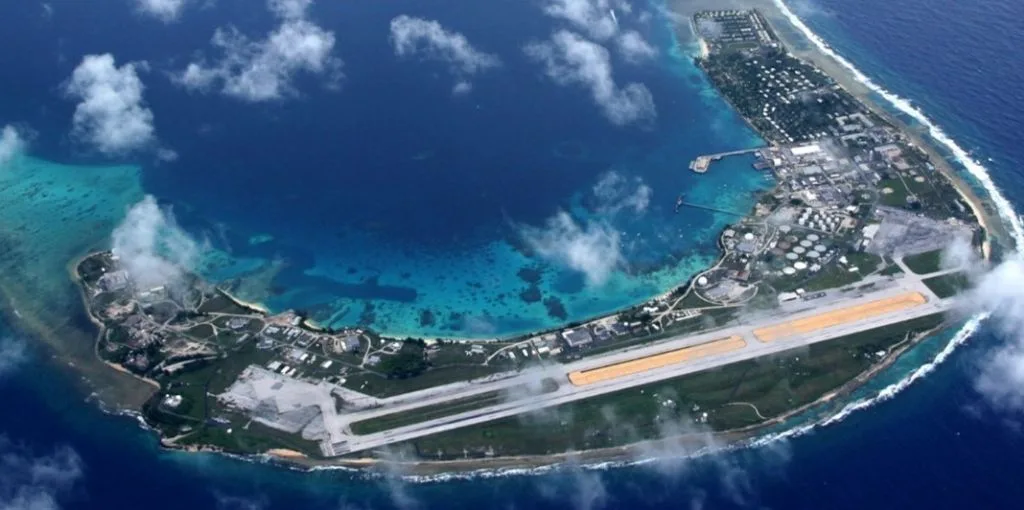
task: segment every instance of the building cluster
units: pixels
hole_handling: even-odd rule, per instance
[[[117,356],[121,364],[133,371],[143,374],[169,355],[174,355],[176,350],[190,347],[186,345],[176,345],[167,353],[162,353],[171,337],[160,326],[182,308],[166,287],[162,285],[140,290],[129,272],[121,267],[119,257],[110,253],[105,253],[88,259],[90,275],[81,275],[86,282],[92,284],[87,287],[92,306],[99,320],[108,325],[101,348],[109,354]]]
[[[814,65],[793,55],[775,41],[741,36],[764,19],[756,11],[705,11],[694,16],[701,37],[711,42],[710,52],[699,61],[721,92],[771,145],[759,151],[755,167],[772,173],[777,183],[773,194],[760,200],[753,219],[748,217],[724,232],[721,241],[726,258],[715,270],[704,273],[695,288],[703,299],[722,305],[744,299],[752,284],[767,278],[804,279],[831,266],[843,271],[876,270],[843,263],[849,253],[865,251],[881,255],[921,253],[957,238],[970,237],[975,218],[947,178],[938,172],[926,152],[915,145],[902,131],[871,111]]]
[[[761,15],[750,11],[734,10],[719,10],[715,11],[705,11],[697,14],[694,19],[697,34],[715,48],[740,46],[748,47],[777,44],[776,39],[768,24]]]

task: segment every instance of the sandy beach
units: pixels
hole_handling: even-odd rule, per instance
[[[1005,242],[1012,242],[1007,230],[998,216],[985,207],[985,203],[960,173],[955,170],[937,148],[937,143],[918,129],[898,118],[874,99],[872,90],[859,80],[849,69],[829,55],[822,52],[811,42],[804,39],[802,35],[796,36],[789,30],[776,30],[777,35],[796,55],[813,63],[822,69],[841,86],[853,95],[873,112],[902,130],[915,145],[925,151],[936,168],[953,186],[972,210],[980,225],[987,231]],[[748,4],[761,10],[774,26],[785,26],[793,31],[797,30],[773,0],[751,0]],[[983,249],[986,258],[990,257],[990,247],[987,241]]]
[[[641,453],[657,452],[661,443],[684,444],[697,448],[707,446],[709,437],[713,437],[717,445],[748,439],[762,432],[765,427],[776,424],[816,406],[820,406],[852,391],[891,363],[910,346],[928,335],[922,335],[890,354],[886,360],[835,391],[825,395],[819,400],[757,425],[738,430],[712,433],[706,432],[612,448],[543,456],[399,463],[413,474],[435,474],[483,469],[531,468],[569,462],[635,461]],[[942,155],[935,144],[918,130],[912,129],[871,99],[871,91],[837,61],[784,30],[778,36],[800,56],[816,64],[833,77],[837,82],[878,114],[903,130],[915,143],[929,154],[937,169],[951,181],[986,230],[1001,239],[1010,239],[1000,219],[986,208],[986,203]],[[694,1],[677,0],[678,13],[688,18],[693,11],[701,9],[743,8],[755,7],[761,9],[775,26],[789,25],[789,21],[771,0],[760,0],[737,2],[704,0]],[[304,467],[337,466],[364,468],[375,466],[387,461],[367,458],[321,461],[289,449],[279,448],[266,451],[266,455],[286,463]],[[23,325],[41,335],[56,338],[61,325],[54,325],[30,315],[27,320],[19,316]],[[133,390],[135,399],[153,390],[147,386],[160,386],[154,381],[132,375],[133,382],[118,381]],[[241,300],[225,291],[220,292],[243,307],[268,315],[272,313],[264,305]],[[23,290],[16,292],[0,286],[0,295],[6,296],[14,305],[14,295],[27,296]],[[496,339],[464,338],[443,338],[448,341],[483,342]],[[706,57],[710,49],[706,43],[698,40],[700,55]],[[679,30],[693,30],[693,24],[678,21]],[[104,362],[107,366],[125,374],[129,372],[120,367]],[[69,268],[72,277],[77,278],[73,268],[78,264],[76,259]],[[121,378],[120,374],[112,374],[110,378]],[[172,443],[166,447],[180,448]]]
[[[262,304],[245,301],[225,290],[218,288],[218,291],[238,305],[268,316],[272,314],[270,310]]]
[[[691,18],[694,13],[701,10],[742,9],[757,8],[764,14],[775,29],[776,34],[794,54],[820,67],[840,85],[875,113],[903,131],[914,144],[926,152],[938,171],[946,177],[972,210],[979,223],[990,235],[1004,244],[1012,243],[1013,239],[998,214],[992,211],[960,172],[955,169],[938,148],[938,143],[920,129],[910,126],[876,101],[870,88],[859,80],[850,70],[831,56],[823,52],[803,36],[773,0],[675,0],[670,4],[674,13],[681,17]],[[686,28],[688,33],[681,40],[697,37],[692,23],[679,23],[680,30]],[[982,250],[987,259],[991,253],[991,245],[987,241]],[[706,50],[706,45],[701,44],[701,56]]]
[[[307,456],[297,451],[288,449],[278,448],[267,450],[266,454],[276,458],[287,460],[305,459]]]

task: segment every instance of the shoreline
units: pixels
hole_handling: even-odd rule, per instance
[[[273,449],[262,454],[288,464],[294,464],[308,468],[335,466],[364,468],[393,464],[405,466],[423,467],[427,472],[436,467],[438,473],[449,473],[451,467],[465,465],[474,469],[489,469],[498,464],[498,469],[510,469],[524,466],[541,467],[583,459],[588,462],[613,462],[617,460],[637,460],[630,453],[647,446],[661,444],[668,441],[686,441],[691,435],[647,441],[617,447],[551,455],[495,458],[488,461],[421,461],[409,464],[376,459],[354,459],[319,462],[293,450]],[[905,352],[926,339],[933,331],[920,334],[919,338],[900,348],[885,359],[832,392],[811,403],[748,428],[710,433],[715,437],[725,439],[730,445],[753,437],[764,428],[780,424],[785,420],[812,408],[826,404],[861,387],[880,371],[892,365]],[[989,232],[993,223],[1002,227],[1001,223],[989,218],[983,204],[972,188],[964,181],[930,143],[926,142],[916,130],[893,118],[883,107],[852,89],[846,88],[851,94],[882,117],[896,126],[922,149],[936,155],[933,163],[953,185],[971,207],[979,224]],[[841,76],[851,80],[842,70],[835,72],[832,68],[808,57],[794,48],[789,48],[796,54],[821,66],[839,83]],[[270,311],[261,305],[244,301],[218,288],[227,297],[241,306],[270,315]],[[122,368],[100,359],[105,364],[148,384],[159,386],[155,381],[133,374]],[[192,451],[220,451],[202,447],[181,447],[168,440],[165,447],[169,449]],[[439,338],[448,341],[483,342],[497,339]],[[620,311],[578,321],[586,323],[616,314]],[[103,335],[103,328],[87,310],[88,318],[99,327],[99,335]],[[838,66],[829,56],[816,50],[811,50],[816,54]],[[689,284],[700,272],[668,291]],[[77,284],[83,303],[85,298],[81,286]],[[72,269],[83,259],[76,258],[72,263]],[[777,34],[780,38],[789,43],[785,35]],[[306,323],[313,327],[319,327],[307,319]],[[706,44],[701,44],[701,52],[706,51]],[[77,273],[72,270],[72,277],[77,281]],[[520,338],[524,335],[515,335],[506,339]],[[98,347],[98,336],[93,351]]]
[[[913,336],[912,340],[902,343],[877,364],[813,401],[757,424],[739,429],[700,433],[640,442],[614,447],[548,455],[501,457],[486,459],[408,462],[371,458],[349,459],[313,459],[293,450],[283,449],[271,449],[260,455],[307,468],[330,466],[361,468],[395,465],[422,472],[433,473],[497,468],[501,469],[549,466],[577,460],[584,460],[588,462],[611,462],[624,460],[636,460],[636,452],[671,441],[689,442],[695,437],[708,437],[723,440],[729,445],[754,437],[766,428],[783,424],[787,420],[813,409],[826,405],[866,384],[875,374],[891,365],[911,347],[918,344],[935,330]],[[878,106],[862,95],[854,94],[856,98],[881,117],[890,122],[921,147],[926,148],[905,124],[894,122],[890,116],[876,110]],[[980,225],[988,230],[989,223],[982,214],[980,203],[974,196],[970,196],[957,183],[953,183],[958,192],[971,206]],[[222,290],[223,294],[241,306],[267,314],[266,308],[237,298]],[[845,87],[832,66],[826,67],[816,60],[808,59],[826,70],[840,85]],[[791,51],[804,58],[808,58],[794,49],[792,43],[778,36]],[[176,448],[173,442],[161,442],[167,447]],[[701,52],[706,51],[707,46],[702,39]],[[596,320],[609,315],[603,315],[591,320]]]
[[[934,328],[917,334],[898,344],[879,362],[832,391],[811,402],[756,424],[736,429],[717,431],[695,431],[673,436],[641,441],[618,446],[550,454],[436,461],[426,460],[407,461],[366,457],[351,459],[324,460],[314,459],[295,451],[284,449],[272,449],[262,454],[244,457],[264,457],[294,468],[309,470],[329,468],[347,468],[361,470],[379,468],[400,469],[402,476],[450,476],[470,475],[482,471],[525,470],[556,468],[564,465],[576,463],[592,464],[657,462],[677,458],[669,457],[649,456],[650,452],[657,451],[659,445],[695,447],[688,454],[699,455],[737,446],[742,446],[745,441],[758,438],[765,429],[783,424],[788,420],[815,409],[826,406],[841,398],[848,396],[868,383],[878,373],[890,367],[911,349],[919,345],[938,332],[949,329],[948,325],[942,324]],[[813,426],[827,422],[843,410],[838,407],[812,420],[808,425]]]
[[[85,310],[86,314],[97,330],[93,344],[93,352],[97,361],[116,371],[130,376],[153,387],[157,390],[161,389],[160,383],[152,379],[137,375],[121,366],[102,359],[99,353],[99,345],[102,338],[106,331],[106,327],[101,322],[97,320],[93,314],[84,291],[84,287],[80,283],[80,279],[77,273],[77,268],[89,255],[88,254],[75,258],[67,267],[70,279],[78,290],[78,296],[81,301],[81,305]]]
[[[877,115],[898,128],[918,148],[926,153],[938,172],[946,178],[969,206],[980,225],[987,233],[983,249],[984,257],[989,260],[991,253],[991,237],[993,233],[1000,239],[1016,241],[997,212],[995,218],[988,210],[974,188],[949,162],[939,149],[941,141],[902,120],[871,95],[878,93],[860,79],[847,65],[822,50],[789,16],[799,18],[789,9],[784,0],[755,0],[750,3],[763,10],[773,25],[782,24],[799,34],[795,39],[792,33],[776,30],[775,34],[792,53],[820,67],[844,89]],[[991,194],[991,190],[984,190]]]

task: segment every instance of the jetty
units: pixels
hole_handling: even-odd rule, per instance
[[[712,162],[717,161],[725,157],[761,152],[762,147],[757,148],[736,150],[698,156],[695,160],[691,161],[689,165],[689,169],[697,173],[705,173]]]
[[[741,217],[746,217],[747,214],[737,212],[705,205],[697,204],[680,199],[677,202],[675,211],[678,212],[681,207],[687,207],[704,210],[712,212],[726,214]]]

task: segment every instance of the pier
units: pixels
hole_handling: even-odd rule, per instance
[[[757,147],[759,148],[737,150],[698,156],[696,159],[690,162],[689,167],[691,170],[697,173],[705,173],[712,162],[717,161],[725,157],[732,156],[754,153],[761,151],[763,147]]]
[[[745,217],[748,215],[739,212],[716,208],[715,207],[691,203],[684,200],[677,201],[676,213],[680,207],[688,207],[719,213],[731,215],[739,217]]]

